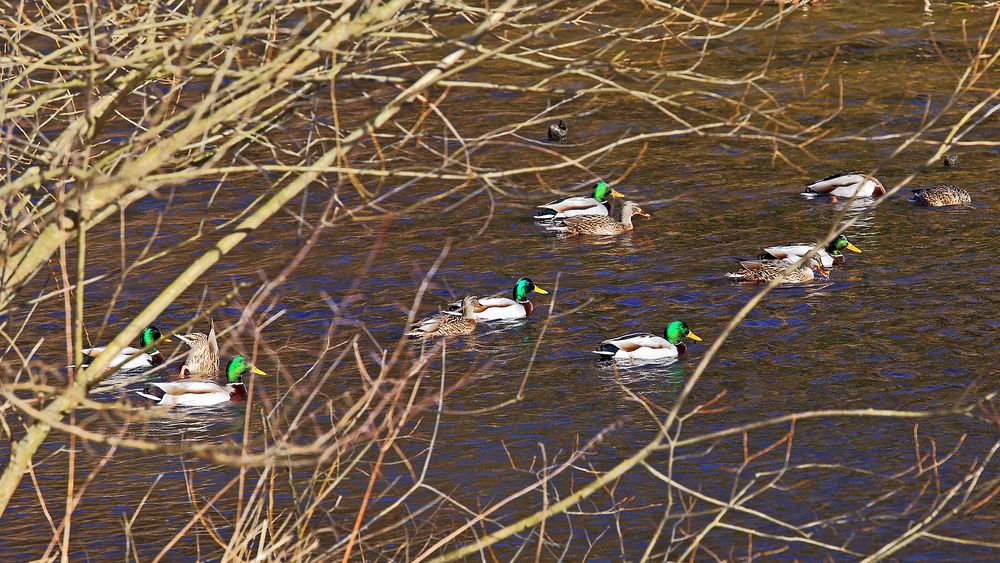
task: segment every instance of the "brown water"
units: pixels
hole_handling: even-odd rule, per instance
[[[589,167],[599,176],[614,179],[639,159],[619,188],[653,214],[634,233],[609,240],[569,240],[542,232],[529,217],[532,206],[552,198],[523,175],[504,194],[482,192],[442,214],[440,203],[387,222],[343,223],[329,229],[278,293],[281,316],[262,333],[273,354],[261,354],[258,364],[275,376],[255,380],[258,400],[270,405],[317,360],[338,304],[340,320],[331,343],[339,344],[358,332],[369,364],[399,339],[417,286],[451,236],[453,244],[423,303],[428,311],[468,292],[504,292],[522,275],[557,293],[532,298],[539,310],[528,322],[491,325],[448,345],[448,383],[468,372],[476,376],[451,395],[445,407],[455,412],[490,407],[516,396],[553,297],[555,314],[583,308],[551,322],[532,368],[523,401],[481,415],[445,414],[440,427],[427,481],[469,507],[486,506],[535,481],[543,455],[554,464],[609,425],[618,425],[585,459],[553,481],[549,499],[565,495],[649,442],[656,424],[618,385],[668,407],[715,336],[755,291],[723,279],[736,257],[755,254],[765,245],[819,238],[844,204],[799,197],[803,183],[833,172],[873,167],[892,153],[900,139],[814,143],[807,154],[782,147],[805,175],[772,158],[772,145],[747,138],[669,137],[624,146]],[[995,146],[958,148],[960,167],[924,172],[915,184],[946,182],[966,187],[975,202],[968,208],[929,211],[895,196],[876,210],[852,209],[863,218],[846,233],[863,251],[819,283],[775,290],[731,336],[696,387],[688,405],[724,394],[710,414],[694,417],[684,427],[687,436],[787,413],[830,408],[924,409],[951,405],[997,385],[996,350],[1000,327],[996,256],[1000,253],[1000,152]],[[799,74],[816,79],[839,46],[831,74],[844,81],[844,110],[831,122],[836,135],[866,129],[869,136],[907,135],[920,126],[924,110],[940,111],[956,80],[934,49],[932,35],[957,71],[965,64],[962,21],[974,42],[994,16],[989,10],[951,11],[942,3],[929,18],[912,2],[896,1],[879,8],[836,2],[791,17],[772,46],[764,35],[742,34],[724,42],[700,71],[736,77],[760,67],[773,47],[768,90],[796,102],[787,116],[808,124],[835,107],[835,88],[803,97]],[[809,527],[814,539],[869,554],[926,515],[936,494],[958,483],[974,459],[981,461],[997,438],[997,428],[976,417],[953,417],[920,422],[921,448],[935,446],[940,457],[965,441],[936,477],[899,475],[915,463],[913,421],[847,418],[798,423],[789,463],[837,465],[795,469],[747,506]],[[154,556],[191,516],[184,471],[206,499],[239,472],[189,457],[121,451],[93,480],[72,521],[72,561],[127,558],[122,522],[153,489],[133,529],[140,560]],[[639,559],[663,515],[666,486],[639,468],[550,524],[542,559]],[[259,272],[277,273],[302,243],[294,216],[282,215],[230,254],[162,316],[158,325],[171,328],[187,321],[204,297],[219,298],[237,282],[256,282]],[[674,128],[661,113],[632,98],[602,94],[566,104],[571,140],[545,149],[576,157],[624,135]],[[738,475],[744,441],[738,437],[682,450],[672,473],[685,486],[725,500],[757,474],[782,467],[784,446],[759,458]],[[705,340],[675,364],[610,367],[589,352],[603,338],[636,331],[658,332],[672,319],[683,319]],[[470,137],[534,116],[551,100],[528,94],[456,89],[445,107],[455,127]],[[153,441],[242,439],[242,407],[229,405],[135,426],[134,435]],[[0,558],[17,561],[42,555],[51,535],[30,479],[25,478],[4,519]],[[101,342],[142,308],[203,245],[149,265],[127,281]],[[177,186],[155,247],[166,247],[196,230],[214,183]],[[54,433],[35,457],[40,489],[58,519],[66,483],[68,438]],[[477,154],[478,162],[498,171],[552,159],[538,151],[545,127],[537,126],[516,145],[493,145]],[[39,357],[59,364],[64,347],[61,302],[36,311],[23,342],[45,338]],[[934,530],[944,536],[997,541],[999,507],[995,501]],[[903,552],[903,559],[994,560],[997,552],[971,546],[920,539]],[[111,220],[90,234],[90,276],[113,270],[119,262],[118,224]],[[261,178],[247,175],[222,187],[209,212],[228,219],[255,199]],[[168,198],[143,200],[128,210],[128,252],[139,252]],[[751,550],[781,559],[855,558],[808,545],[757,537]],[[888,188],[924,162],[932,148],[916,144],[877,173]],[[717,528],[703,542],[719,558],[746,557],[747,534]],[[219,548],[202,532],[189,534],[172,549],[171,559],[213,559]],[[387,209],[402,209],[455,184],[423,182],[386,200]],[[342,543],[355,515],[330,504],[323,541]],[[570,167],[542,177],[549,187],[573,191],[593,177]],[[500,514],[504,524],[542,507],[541,493],[522,496]],[[343,367],[320,390],[331,397],[358,386],[357,370]],[[97,281],[86,289],[98,327],[114,283]],[[78,445],[78,486],[107,450]],[[385,506],[411,482],[405,467],[383,467],[386,481],[403,481],[375,506]],[[766,446],[789,430],[781,426],[749,434],[750,452]],[[783,536],[787,530],[735,513],[725,520]],[[304,204],[308,221],[317,218],[328,194],[312,188]],[[507,560],[520,550],[527,535],[497,544],[496,559]],[[224,530],[236,507],[229,494],[211,517]],[[995,115],[968,140],[997,140],[1000,129]],[[430,434],[427,417],[406,452],[417,456]],[[630,63],[654,70],[657,53],[635,50]],[[120,424],[95,416],[88,429],[114,435]],[[235,321],[241,311],[234,305],[214,316],[220,327]],[[300,385],[308,387],[341,351],[339,347]],[[348,507],[367,483],[357,482],[342,490]],[[96,400],[115,400],[123,390],[120,386],[96,392]],[[443,511],[440,522],[464,522],[460,512]],[[415,511],[432,497],[423,493],[407,501]],[[532,83],[530,71],[518,67],[517,83]],[[265,431],[257,414],[249,425],[256,437]],[[291,497],[277,497],[277,510],[291,510]],[[656,455],[650,464],[666,472],[666,455]],[[357,112],[371,111],[375,103],[357,100]],[[957,106],[964,111],[980,98],[971,95]],[[471,188],[444,199],[457,204]],[[346,187],[348,205],[362,201]],[[982,478],[997,477],[995,460]],[[743,88],[709,87],[733,95]],[[625,21],[631,13],[601,15]],[[384,194],[396,185],[370,186]]]

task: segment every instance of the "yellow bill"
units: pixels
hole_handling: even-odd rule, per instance
[[[847,243],[846,249],[856,253],[862,253],[862,251],[857,247],[851,243]]]
[[[534,290],[536,293],[544,295],[549,293],[548,291],[541,288],[536,285],[534,288]]]
[[[687,337],[695,341],[702,341],[703,339],[691,331],[690,330],[687,336]]]
[[[624,194],[623,194],[612,188],[611,193],[612,196],[621,198],[625,197]]]
[[[251,372],[255,374],[262,375],[268,375],[264,371],[260,369],[255,366],[251,366]]]

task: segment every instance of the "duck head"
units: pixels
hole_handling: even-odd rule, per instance
[[[680,343],[682,338],[686,337],[696,341],[702,341],[702,338],[698,336],[689,329],[685,322],[678,320],[670,322],[665,328],[664,333],[664,338],[669,342],[675,346]]]
[[[857,253],[861,253],[862,251],[850,242],[845,235],[840,234],[828,245],[826,249],[831,255],[836,256],[841,255],[843,250],[846,250]]]
[[[249,364],[243,356],[237,355],[232,358],[227,364],[226,369],[227,382],[230,384],[243,384],[243,377],[249,373],[261,375],[267,375],[266,373],[255,366]]]
[[[517,302],[522,303],[528,300],[528,295],[533,292],[540,294],[548,294],[548,291],[536,286],[529,278],[520,278],[516,283],[513,289],[513,299]]]
[[[144,349],[148,349],[151,355],[157,351],[153,345],[154,343],[162,338],[160,331],[154,326],[150,325],[144,329],[140,334],[140,347]],[[169,339],[163,339],[162,342],[167,343],[173,342]]]
[[[642,216],[647,218],[651,215],[643,211],[639,205],[634,202],[629,201],[625,203],[622,209],[622,213],[623,221],[627,218],[629,218],[635,215]]]
[[[609,195],[615,197],[624,197],[624,195],[611,187],[604,181],[599,181],[595,186],[592,197],[599,202],[605,202]]]

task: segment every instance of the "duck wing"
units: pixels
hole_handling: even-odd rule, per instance
[[[783,260],[793,257],[798,258],[812,250],[813,245],[806,243],[791,243],[793,244],[775,246],[764,248],[764,252],[767,256],[761,256],[760,259],[778,259]]]

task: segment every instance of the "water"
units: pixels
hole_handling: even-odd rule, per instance
[[[505,292],[524,275],[553,294],[531,298],[539,310],[526,322],[492,324],[448,344],[445,385],[468,379],[448,396],[426,481],[468,507],[485,507],[536,481],[545,462],[554,467],[604,429],[612,429],[582,458],[552,480],[547,502],[570,494],[653,439],[657,426],[636,397],[668,409],[712,341],[756,290],[724,280],[738,256],[755,255],[764,246],[819,238],[844,204],[798,196],[805,182],[839,171],[872,168],[892,153],[900,138],[812,144],[806,153],[778,147],[804,174],[784,165],[769,143],[746,139],[686,136],[625,145],[590,167],[606,179],[637,165],[617,187],[652,213],[630,234],[611,239],[567,239],[542,231],[530,218],[532,206],[552,199],[527,174],[504,186],[508,194],[446,194],[447,214],[438,202],[399,217],[332,226],[277,292],[273,311],[284,313],[264,329],[256,363],[273,376],[255,379],[256,407],[268,411],[290,389],[299,400],[317,384],[322,398],[357,391],[363,380],[350,355],[328,379],[320,378],[357,333],[360,355],[374,374],[385,348],[391,356],[419,283],[450,239],[452,245],[423,300],[424,313],[467,294]],[[685,404],[711,403],[708,411],[684,422],[685,438],[787,413],[828,409],[930,409],[954,405],[995,385],[998,229],[997,148],[964,146],[959,168],[926,171],[915,184],[954,182],[973,194],[971,208],[923,210],[896,196],[877,208],[849,210],[862,218],[846,234],[864,251],[817,283],[775,289],[728,340]],[[934,52],[930,32],[958,69],[964,62],[962,19],[975,39],[987,27],[992,13],[936,10],[930,19],[909,3],[896,2],[878,9],[834,2],[792,17],[772,44],[755,35],[737,36],[700,70],[737,77],[760,67],[773,49],[769,91],[797,101],[782,118],[811,123],[837,106],[827,90],[803,99],[802,91],[840,50],[831,72],[844,83],[844,107],[831,123],[835,136],[864,129],[872,136],[905,136],[942,107],[956,81]],[[982,460],[996,439],[996,427],[978,417],[951,416],[919,421],[849,417],[803,421],[795,424],[787,475],[746,505],[808,529],[815,540],[870,554],[928,513],[935,496],[958,483],[974,460]],[[73,518],[71,558],[103,560],[127,556],[123,523],[149,494],[132,530],[140,560],[152,558],[193,515],[185,471],[201,505],[239,472],[189,455],[121,451],[96,475]],[[542,559],[639,559],[664,513],[667,485],[639,467],[548,525]],[[525,142],[484,149],[476,158],[492,169],[506,170],[551,160],[551,151],[574,158],[629,133],[675,128],[663,114],[633,98],[602,95],[567,104],[571,138],[562,146],[540,145],[544,126],[524,131]],[[280,214],[188,290],[157,322],[173,328],[239,283],[278,272],[303,242],[296,219]],[[782,466],[787,441],[743,468],[744,438],[736,436],[681,449],[671,473],[684,486],[725,501],[755,478],[757,490]],[[637,331],[659,332],[673,319],[683,319],[706,342],[689,344],[688,353],[675,363],[633,366],[602,363],[590,351],[601,339]],[[449,119],[470,137],[530,117],[548,102],[533,95],[459,89],[449,101]],[[131,435],[158,443],[187,439],[239,443],[243,437],[243,407],[229,405],[131,425]],[[127,279],[104,334],[90,334],[103,344],[216,235],[153,263]],[[770,558],[853,560],[857,555],[760,537],[721,527],[709,533],[695,559],[743,557],[750,550]],[[0,552],[5,558],[41,557],[52,533],[27,476],[8,510]],[[214,183],[178,185],[154,247],[164,248],[196,232]],[[68,438],[54,433],[35,457],[38,486],[58,522],[66,484]],[[367,478],[344,483],[314,522],[321,541],[331,546],[349,533]],[[45,339],[38,357],[60,366],[64,349],[62,304],[50,302],[34,314],[22,341]],[[939,526],[934,533],[969,539],[995,538],[998,504],[992,502]],[[115,271],[120,250],[117,223],[111,220],[91,233],[88,275]],[[994,560],[987,548],[920,539],[902,552],[904,558]],[[127,212],[128,253],[138,254],[168,199],[143,200]],[[233,217],[259,194],[259,177],[234,178],[214,199],[211,216]],[[172,559],[216,559],[220,549],[199,525],[172,548]],[[414,479],[393,451],[383,469],[385,492],[370,511],[390,505]],[[921,165],[932,149],[919,143],[879,169],[887,188]],[[387,210],[403,210],[454,185],[444,181],[419,184],[386,200]],[[87,287],[88,325],[98,327],[115,283],[102,281]],[[402,447],[420,470],[434,417],[432,408]],[[522,496],[494,516],[504,525],[543,507],[540,490]],[[924,453],[958,451],[935,472],[902,474],[916,463],[914,432]],[[98,464],[107,448],[77,443],[77,487]],[[582,170],[568,168],[542,176],[548,187],[570,190],[592,178]],[[791,427],[781,425],[749,433],[746,446],[751,454],[781,438]],[[236,511],[235,488],[222,498],[210,520],[225,531]],[[723,522],[785,536],[789,531],[733,511]],[[84,410],[88,430],[114,435],[122,428],[115,418]],[[321,407],[303,420],[305,438],[328,430],[331,414]],[[438,527],[463,522],[468,516],[453,507],[420,517]],[[92,398],[112,402],[139,383],[118,378]],[[307,220],[314,221],[327,201],[324,188],[313,188],[306,199]],[[440,385],[441,361],[433,359],[420,397],[432,398]],[[496,545],[498,560],[513,557],[526,535]],[[283,426],[296,414],[298,402],[282,404],[271,423]],[[220,327],[236,321],[241,308],[228,305],[213,316]],[[685,532],[669,521],[654,554]],[[995,118],[972,136],[995,141],[1000,129]],[[434,497],[424,489],[406,501],[412,511]],[[224,348],[250,354],[251,338],[245,335]],[[267,432],[257,409],[248,426],[255,438]],[[331,349],[303,382],[297,382],[323,352],[332,324]],[[292,494],[276,494],[275,510],[292,510]],[[653,455],[650,466],[666,473],[667,455]],[[341,196],[351,206],[362,202],[348,185]],[[300,489],[310,481],[302,470],[294,475]],[[541,334],[552,299],[555,316]],[[656,66],[634,53],[631,64]],[[695,517],[695,531],[715,515]],[[995,461],[982,478],[996,478]]]

